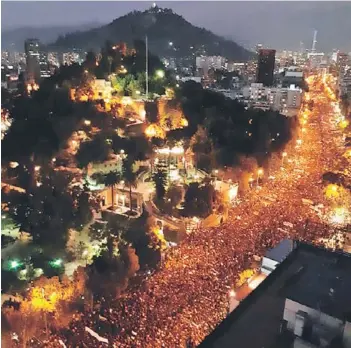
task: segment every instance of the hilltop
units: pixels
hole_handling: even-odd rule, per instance
[[[88,50],[90,49],[99,50],[106,40],[116,43],[122,41],[132,46],[135,40],[144,40],[146,33],[148,36],[149,46],[149,50],[153,53],[161,57],[193,57],[200,54],[213,55],[221,55],[233,60],[247,60],[253,54],[234,42],[221,37],[205,29],[194,26],[182,17],[171,10],[155,7],[142,12],[138,11],[134,11],[124,16],[118,18],[106,25],[82,32],[72,33],[61,36],[53,43],[49,45],[50,49],[55,49],[59,50],[77,48]]]

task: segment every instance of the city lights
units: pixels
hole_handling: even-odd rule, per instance
[[[236,296],[236,292],[234,290],[230,290],[229,293],[229,297],[235,297]]]
[[[17,167],[18,167],[19,163],[17,162],[10,162],[9,164],[10,168],[14,168],[13,169]]]
[[[165,74],[166,73],[162,70],[157,70],[156,72],[156,76],[159,78],[164,78]]]
[[[184,148],[181,146],[176,146],[172,148],[165,147],[167,148],[156,149],[156,153],[166,155],[170,154],[179,155],[184,153]]]
[[[11,269],[15,269],[19,267],[20,265],[19,261],[15,260],[11,260],[13,261],[10,261],[9,265]]]
[[[114,46],[106,42],[97,55],[89,53],[85,62],[57,70],[54,77],[44,82],[25,73],[26,81],[18,101],[24,94],[24,111],[17,116],[17,107],[6,106],[14,124],[1,143],[6,146],[2,190],[5,199],[2,206],[5,243],[5,269],[14,280],[6,294],[14,295],[20,278],[22,302],[18,311],[3,309],[12,332],[18,332],[17,345],[99,346],[100,333],[121,347],[180,347],[192,340],[191,347],[198,346],[214,327],[265,279],[267,252],[283,240],[300,241],[326,247],[337,231],[342,236],[351,222],[350,164],[351,160],[349,106],[343,104],[342,84],[318,68],[313,71],[288,50],[284,56],[266,57],[270,74],[268,83],[259,82],[260,61],[234,62],[222,57],[212,56],[213,47],[206,44],[205,35],[201,46],[194,38],[181,37],[157,30],[161,18],[171,18],[173,13],[155,6],[146,17],[150,23],[142,30],[146,46],[120,42]],[[103,39],[98,35],[82,35],[77,48]],[[306,90],[285,87],[294,81]],[[115,26],[115,42],[123,39]],[[128,24],[129,16],[125,16],[122,23]],[[292,59],[297,67],[283,68],[290,66]],[[224,44],[217,38],[219,48]]]
[[[59,258],[57,259],[56,259],[50,262],[50,263],[52,267],[57,267],[55,268],[62,266],[63,260]]]

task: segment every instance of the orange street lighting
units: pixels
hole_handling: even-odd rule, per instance
[[[287,152],[283,152],[282,155],[282,166],[284,163],[284,158],[287,156]]]
[[[260,182],[258,182],[260,177],[263,173],[263,169],[261,168],[259,168],[257,172],[257,187],[259,183]]]

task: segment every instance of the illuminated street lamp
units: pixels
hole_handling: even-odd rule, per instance
[[[283,152],[282,155],[282,166],[284,163],[284,158],[287,156],[287,152]]]
[[[9,265],[10,267],[10,269],[14,269],[14,270],[20,266],[20,263],[16,260],[12,260]]]
[[[254,179],[252,178],[254,177],[250,177],[249,180],[249,185],[251,189],[252,187],[252,183]]]
[[[13,169],[17,167],[18,167],[19,163],[17,162],[10,162],[9,164],[10,168],[14,168]]]
[[[160,78],[164,78],[165,74],[163,70],[157,70],[156,72],[156,76]]]
[[[86,120],[85,119],[84,124],[88,126],[91,125],[91,121],[90,120]]]
[[[50,262],[50,263],[52,267],[56,267],[56,268],[61,266],[63,261],[63,260],[59,258],[57,259],[56,259]]]
[[[261,168],[259,168],[257,172],[257,185],[258,187],[258,182],[259,178],[263,175],[263,169]]]

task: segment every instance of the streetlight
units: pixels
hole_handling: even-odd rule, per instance
[[[9,166],[11,167],[9,168],[13,168],[13,169],[17,167],[18,167],[19,163],[17,162],[10,162]]]
[[[16,260],[12,260],[11,262],[10,260],[10,268],[13,269],[17,269],[15,268],[19,267],[20,263]]]
[[[156,76],[160,78],[164,78],[165,74],[163,70],[157,70],[156,72]]]
[[[283,152],[282,155],[282,166],[284,163],[284,158],[287,156],[287,152]]]
[[[59,258],[57,259],[56,259],[50,262],[52,266],[53,267],[59,267],[61,266],[63,261],[61,261],[63,260]]]
[[[258,185],[258,181],[260,177],[263,173],[263,169],[261,168],[259,168],[257,172],[257,187]]]

